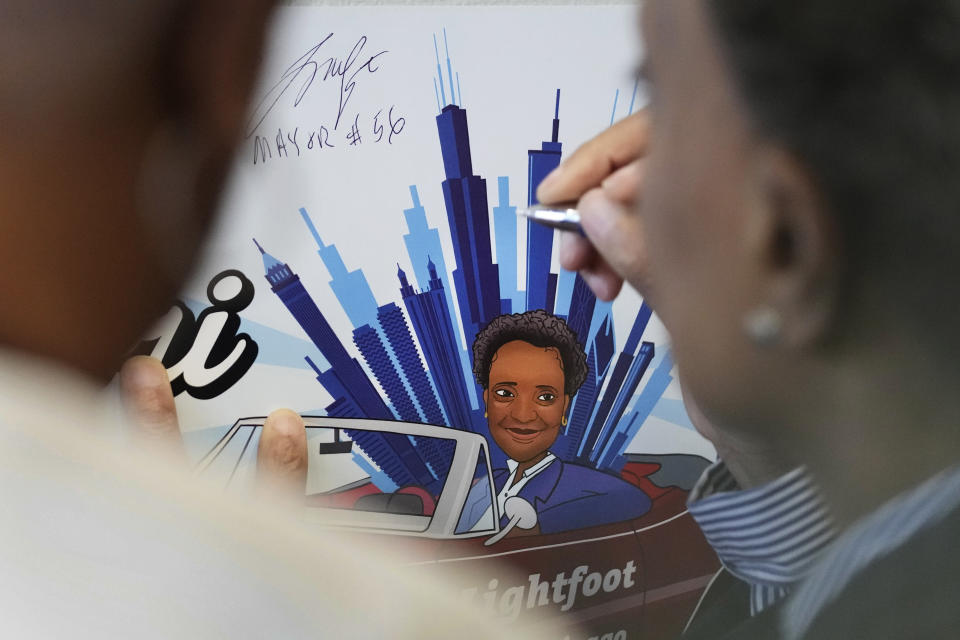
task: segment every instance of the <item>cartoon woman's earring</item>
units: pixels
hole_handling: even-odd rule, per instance
[[[488,414],[486,410],[485,410],[484,414],[484,418],[488,417]]]
[[[561,424],[562,426],[566,426],[568,421],[567,422],[567,418],[565,415],[562,417]]]

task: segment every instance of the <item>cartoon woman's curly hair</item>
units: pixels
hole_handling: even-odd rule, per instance
[[[587,373],[586,355],[575,334],[562,319],[541,309],[518,314],[503,315],[495,318],[482,330],[478,333],[472,347],[474,360],[473,371],[478,382],[484,389],[488,388],[490,369],[497,350],[508,342],[520,340],[538,347],[555,348],[559,351],[565,378],[564,393],[573,396],[585,380]]]

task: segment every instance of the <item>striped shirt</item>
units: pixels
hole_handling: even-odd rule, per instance
[[[960,506],[960,465],[938,474],[917,487],[899,495],[850,527],[823,556],[786,606],[780,623],[785,640],[796,640],[805,634],[821,611],[838,597],[859,571],[906,543],[910,538],[925,528],[935,525]]]
[[[750,585],[750,614],[755,615],[787,594],[793,585],[806,576],[820,554],[837,533],[821,495],[804,467],[800,467],[765,485],[742,491],[722,460],[707,468],[688,498],[688,508],[723,565],[732,574]]]

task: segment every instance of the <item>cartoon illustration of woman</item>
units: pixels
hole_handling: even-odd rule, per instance
[[[483,396],[490,433],[497,444],[508,456],[507,468],[493,470],[500,515],[504,513],[504,504],[509,497],[518,496],[530,502],[537,512],[538,526],[531,533],[554,533],[636,518],[650,510],[651,500],[642,490],[615,476],[581,465],[562,461],[549,450],[566,424],[572,398],[587,376],[586,356],[574,333],[562,319],[542,310],[499,316],[478,334],[473,345],[474,375],[484,390]]]

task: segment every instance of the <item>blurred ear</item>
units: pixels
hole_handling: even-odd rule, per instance
[[[257,76],[268,22],[276,0],[189,0],[180,3],[180,9],[170,29],[168,54],[169,66],[164,72],[168,81],[164,98],[171,111],[170,115],[186,128],[202,135],[209,143],[219,147],[234,145],[242,131],[252,88]]]
[[[749,204],[747,208],[746,242],[759,278],[757,308],[770,308],[781,318],[780,344],[795,347],[817,342],[827,333],[835,315],[839,259],[836,223],[812,177],[794,157],[781,149],[767,146],[760,149],[748,175]]]

